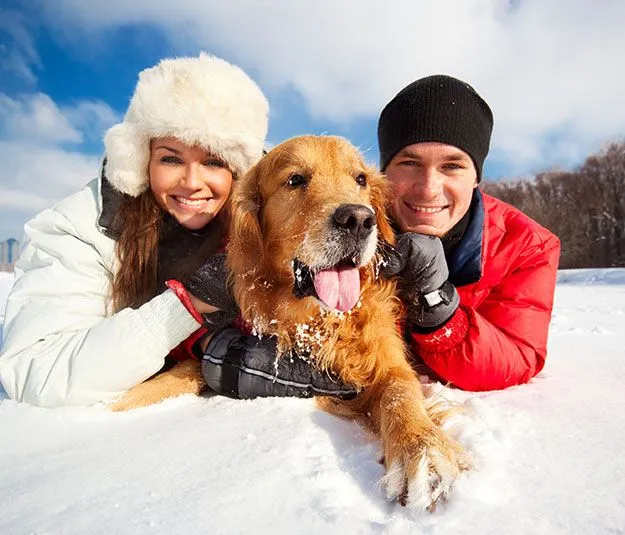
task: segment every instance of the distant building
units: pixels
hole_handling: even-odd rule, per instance
[[[20,244],[15,238],[10,238],[0,243],[0,271],[13,271],[13,267],[20,254]]]

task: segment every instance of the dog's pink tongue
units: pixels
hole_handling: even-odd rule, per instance
[[[343,312],[349,310],[355,306],[358,301],[360,293],[360,280],[358,268],[345,268],[339,269],[334,268],[317,272],[314,277],[314,286],[319,298],[326,306]]]

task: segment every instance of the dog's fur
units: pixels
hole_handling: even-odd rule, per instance
[[[308,349],[318,367],[337,373],[343,381],[362,389],[354,400],[344,401],[329,397],[317,397],[318,404],[328,412],[361,421],[381,439],[387,475],[384,480],[389,497],[420,510],[431,508],[448,494],[456,477],[467,465],[462,448],[436,425],[426,409],[420,384],[406,357],[406,349],[398,329],[400,305],[395,296],[395,283],[377,277],[381,248],[395,238],[384,211],[387,185],[383,177],[372,167],[365,165],[357,150],[342,138],[305,136],[289,140],[276,147],[236,184],[232,200],[233,219],[227,260],[233,276],[234,293],[244,318],[260,335],[277,335],[280,351]],[[301,275],[293,262],[309,266],[312,273],[345,260],[345,253],[360,270],[360,300],[354,308],[344,313],[328,310],[314,294],[296,298],[293,287]],[[337,229],[333,217],[339,207],[345,205],[367,207],[375,214],[375,221],[369,235],[362,239],[345,238],[343,229]],[[184,379],[167,380],[161,377],[161,388],[168,388]],[[289,180],[295,175],[305,178],[305,185],[294,185]],[[126,409],[136,405],[137,399],[125,405],[123,398],[117,408]],[[189,375],[198,373],[197,365],[187,365]],[[191,381],[190,391],[199,391],[199,386]],[[149,389],[149,382],[136,388]]]

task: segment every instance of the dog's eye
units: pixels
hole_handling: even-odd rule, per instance
[[[293,174],[289,179],[287,183],[290,187],[299,187],[304,186],[306,185],[308,181],[306,177],[300,174]]]
[[[357,184],[363,187],[365,187],[367,183],[367,180],[365,175],[363,174],[361,174],[357,176],[355,180],[356,180]]]

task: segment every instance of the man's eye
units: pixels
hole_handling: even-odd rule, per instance
[[[399,165],[406,166],[416,166],[417,164],[417,162],[413,160],[407,160],[399,162]]]
[[[300,174],[295,174],[291,175],[287,182],[288,185],[293,188],[306,186],[308,182],[308,179],[304,176]]]
[[[182,161],[179,157],[168,155],[170,156],[164,156],[159,160],[164,163],[174,164],[178,164],[182,163]]]
[[[445,164],[444,168],[450,170],[456,170],[464,168],[459,164],[455,163],[447,163],[449,164]]]

